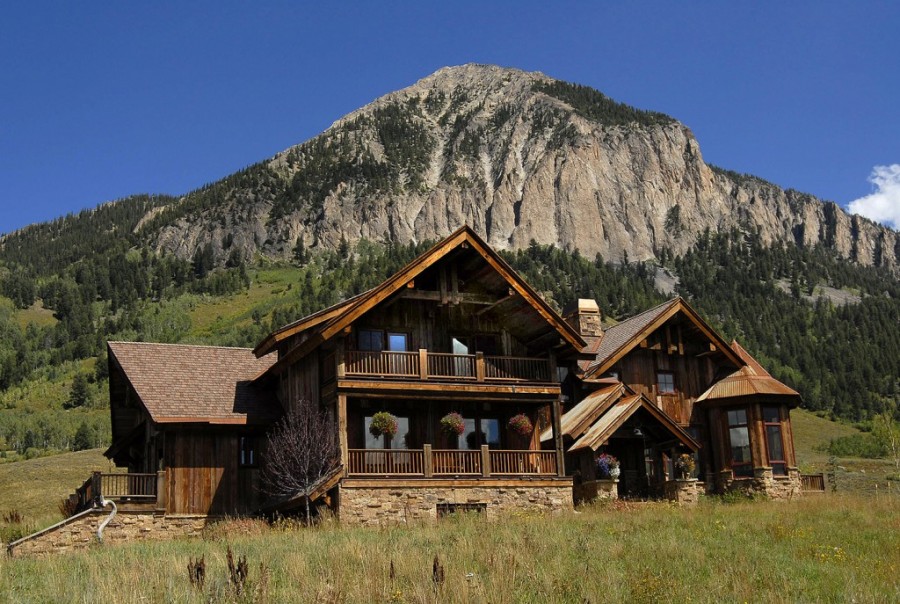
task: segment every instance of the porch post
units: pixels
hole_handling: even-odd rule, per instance
[[[561,477],[566,476],[564,463],[563,444],[563,440],[561,430],[561,407],[560,396],[556,396],[551,405],[551,414],[554,438],[554,445],[556,453],[557,469],[557,475]]]
[[[481,445],[481,457],[482,477],[489,477],[491,473],[489,448],[488,445]]]
[[[426,380],[428,376],[428,368],[427,349],[420,349],[418,350],[419,354],[418,358],[419,368],[419,378],[422,380]]]
[[[344,466],[344,475],[347,474],[349,467],[349,458],[347,432],[347,395],[342,393],[338,393],[336,399],[338,426],[337,424],[339,446],[340,450],[340,458],[339,462]]]
[[[485,372],[484,357],[483,352],[476,351],[475,356],[476,382],[485,382]]]
[[[425,477],[429,478],[433,476],[433,469],[432,446],[431,444],[424,444],[423,447],[424,466],[423,471]]]
[[[165,511],[167,500],[167,491],[166,470],[157,470],[156,485],[156,509],[158,512]]]

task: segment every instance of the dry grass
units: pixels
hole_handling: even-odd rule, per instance
[[[0,601],[23,602],[71,601],[248,602],[601,602],[741,601],[764,602],[830,601],[885,602],[900,599],[900,506],[886,498],[862,500],[848,496],[827,496],[787,504],[769,503],[722,504],[710,500],[691,510],[660,503],[637,506],[593,506],[559,516],[514,516],[491,522],[471,515],[436,523],[375,529],[343,528],[332,522],[313,529],[248,527],[245,520],[232,531],[226,523],[202,539],[95,548],[87,552],[44,559],[13,559],[0,562]],[[228,568],[227,551],[232,548],[235,561],[246,557],[247,580],[238,596]],[[190,584],[188,564],[203,558],[206,578],[202,587]],[[443,569],[443,581],[435,581],[435,555]]]

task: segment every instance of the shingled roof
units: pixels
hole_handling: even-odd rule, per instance
[[[589,369],[599,365],[615,353],[628,344],[649,325],[662,315],[681,299],[674,298],[659,305],[620,322],[605,329],[601,340],[596,348],[596,357],[589,365]]]
[[[747,364],[716,383],[705,392],[697,398],[697,402],[708,401],[758,395],[772,395],[786,397],[793,399],[795,404],[799,404],[800,398],[799,393],[771,376],[737,341],[733,341],[730,346],[738,355]]]
[[[127,342],[109,342],[110,361],[114,370],[120,370],[131,385],[154,422],[161,423],[194,422],[220,424],[268,423],[278,418],[280,409],[273,396],[261,387],[250,383],[254,378],[274,364],[276,355],[272,355],[256,358],[251,349],[188,345]]]

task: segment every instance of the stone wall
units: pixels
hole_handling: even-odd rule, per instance
[[[374,525],[436,519],[438,504],[483,504],[488,518],[515,511],[532,512],[560,512],[572,509],[572,486],[570,481],[559,481],[558,484],[536,486],[528,485],[506,486],[416,486],[392,487],[372,485],[341,486],[339,498],[339,516],[342,523],[358,525]]]
[[[618,479],[612,480],[607,480],[602,479],[586,481],[573,486],[573,495],[574,499],[577,504],[590,502],[598,499],[603,500],[614,500],[618,499]]]
[[[185,536],[199,535],[207,524],[208,518],[204,516],[167,516],[145,512],[119,512],[103,531],[103,544],[112,544],[145,540],[157,540]],[[96,532],[100,525],[109,515],[109,510],[90,510],[52,528],[9,544],[8,554],[16,556],[29,555],[42,555],[76,550],[98,545]]]
[[[788,468],[788,476],[774,476],[771,467],[755,467],[753,478],[734,478],[730,470],[723,470],[718,477],[718,489],[721,493],[739,491],[750,495],[759,494],[774,500],[788,501],[800,497],[802,488],[799,468]]]

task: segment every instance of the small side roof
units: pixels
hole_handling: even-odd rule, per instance
[[[581,401],[564,414],[560,422],[562,435],[577,438],[615,401],[623,394],[625,387],[621,382],[593,392],[589,394]],[[540,437],[540,442],[550,442],[553,438],[553,430],[552,426],[543,431]]]
[[[250,349],[206,346],[128,342],[108,342],[111,369],[121,372],[134,390],[152,420],[157,423],[180,423],[193,422],[219,424],[267,423],[276,420],[282,412],[271,394],[250,381],[275,363],[275,354],[257,358]]]
[[[721,400],[747,396],[764,395],[780,396],[793,398],[798,405],[800,401],[800,396],[798,392],[772,377],[753,356],[743,348],[737,341],[732,341],[731,346],[746,364],[736,371],[712,385],[709,389],[697,398],[697,402]]]

